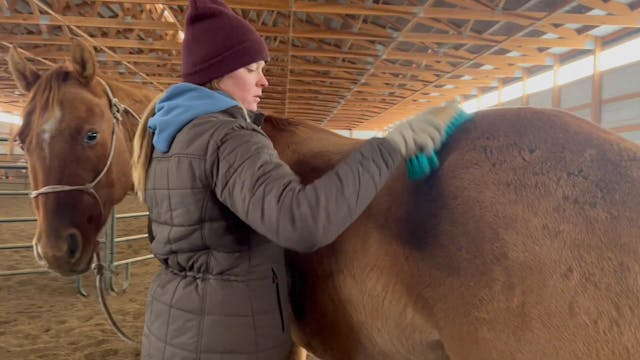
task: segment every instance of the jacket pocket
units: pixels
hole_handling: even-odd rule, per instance
[[[272,283],[274,284],[276,293],[277,303],[280,319],[281,331],[284,332],[285,330],[285,322],[283,310],[282,301],[280,293],[279,279],[276,271],[273,267],[272,270]]]

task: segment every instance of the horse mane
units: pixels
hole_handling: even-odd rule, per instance
[[[273,127],[279,130],[285,130],[291,128],[295,128],[301,125],[301,122],[288,118],[283,118],[271,115],[265,115],[264,121],[269,123],[273,125]]]
[[[310,132],[314,134],[314,136],[327,135],[333,139],[340,139],[340,141],[346,140],[353,143],[354,139],[348,138],[338,134],[311,121],[291,119],[292,118],[283,118],[271,115],[265,115],[264,122],[267,123],[276,130],[285,132],[289,131],[293,131],[300,135],[303,132]]]

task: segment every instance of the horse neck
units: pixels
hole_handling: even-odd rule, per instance
[[[264,129],[270,137],[280,156],[299,177],[303,183],[310,183],[327,172],[348,155],[364,141],[361,140],[343,137],[316,126],[309,126],[301,124],[296,127],[288,128],[284,131],[269,123],[265,123]]]
[[[139,122],[147,105],[150,104],[158,92],[139,85],[132,85],[123,83],[118,81],[108,80],[102,78],[109,87],[114,98],[118,99],[118,101],[136,113],[136,117],[127,110],[123,110],[121,126],[125,141],[130,152],[131,152],[133,144],[133,139]]]

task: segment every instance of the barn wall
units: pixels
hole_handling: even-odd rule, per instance
[[[640,62],[635,62],[627,65],[601,72],[601,126],[617,133],[623,137],[640,144]],[[560,86],[558,88],[560,108],[575,114],[590,121],[594,118],[592,112],[593,76],[589,76]],[[527,105],[535,107],[552,107],[553,101],[553,88],[529,95]],[[520,97],[497,105],[503,107],[522,106],[524,100]]]

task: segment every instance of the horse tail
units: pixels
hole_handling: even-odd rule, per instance
[[[132,171],[134,190],[139,199],[144,203],[144,198],[147,176],[147,172],[153,150],[153,133],[148,127],[149,119],[155,115],[155,108],[157,103],[165,93],[161,93],[148,105],[144,112],[135,134],[133,145]]]

